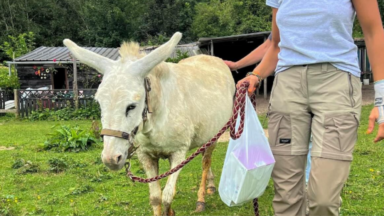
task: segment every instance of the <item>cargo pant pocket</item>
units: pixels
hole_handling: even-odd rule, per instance
[[[277,150],[278,151],[284,151],[284,154],[290,154],[291,151],[292,137],[291,120],[289,115],[282,114],[276,113],[271,113],[270,115],[268,128],[269,138],[270,145],[275,154]]]
[[[329,115],[325,115],[324,120],[324,132],[323,137],[322,156],[326,158],[334,159],[347,160],[352,160],[352,155],[353,151],[357,138],[357,131],[359,124],[359,122],[356,114],[350,113],[345,114]]]

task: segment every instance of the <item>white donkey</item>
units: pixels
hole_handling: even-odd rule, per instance
[[[171,54],[182,37],[182,33],[176,33],[168,42],[147,55],[140,54],[140,49],[138,43],[124,43],[120,49],[121,59],[113,61],[78,46],[67,38],[64,43],[78,60],[94,68],[104,76],[96,94],[96,99],[101,107],[103,131],[107,131],[104,140],[104,148],[101,155],[103,163],[112,170],[120,170],[124,165],[130,148],[134,143],[138,145],[137,155],[145,170],[148,177],[154,177],[159,173],[158,162],[160,158],[168,158],[172,169],[185,159],[188,150],[202,146],[220,130],[230,118],[233,105],[233,99],[235,91],[234,81],[230,71],[220,58],[204,55],[195,56],[184,60],[177,64],[164,62]],[[170,176],[162,193],[159,182],[149,183],[150,201],[155,215],[162,215],[161,203],[164,207],[163,214],[174,215],[171,204],[176,191],[176,182],[180,171]],[[203,174],[198,194],[197,211],[203,211],[205,202],[204,198],[207,179],[209,195],[215,191],[212,172],[210,168],[213,146],[204,153],[203,160]],[[148,94],[145,87],[145,81],[148,77],[151,82],[152,89]],[[143,124],[143,115],[148,107],[153,112],[148,115],[147,121]],[[130,141],[135,133],[134,142]]]

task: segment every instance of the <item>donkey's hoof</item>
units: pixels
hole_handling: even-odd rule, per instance
[[[173,209],[169,209],[168,211],[163,213],[163,216],[175,216],[175,211]]]
[[[216,191],[216,187],[212,186],[213,187],[208,187],[207,192],[208,195],[213,195]]]
[[[205,209],[205,202],[197,202],[196,204],[196,208],[195,212],[203,212]]]

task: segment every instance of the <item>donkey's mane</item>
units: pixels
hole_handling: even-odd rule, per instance
[[[145,56],[145,54],[144,53],[140,51],[140,45],[136,42],[123,42],[123,43],[120,48],[119,52],[121,57],[121,61],[125,61],[128,59],[133,59],[131,58],[139,59]]]

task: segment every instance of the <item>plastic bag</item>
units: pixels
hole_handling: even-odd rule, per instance
[[[275,162],[273,155],[263,129],[249,97],[246,97],[244,128],[241,137],[236,140],[230,140],[226,155],[219,185],[219,193],[223,202],[229,206],[238,206],[251,201],[256,198],[260,197],[264,192],[268,184]],[[240,121],[240,117],[237,118],[236,128],[238,128]]]

